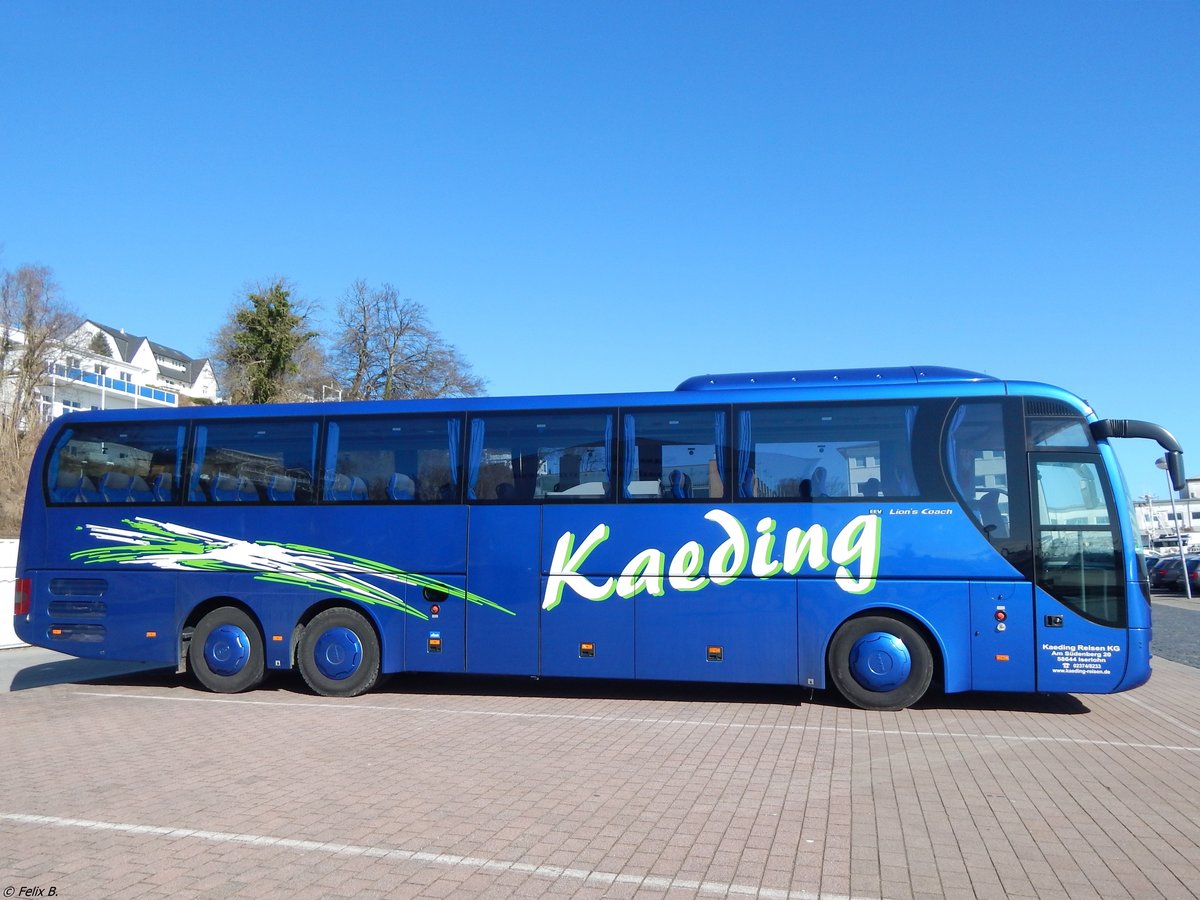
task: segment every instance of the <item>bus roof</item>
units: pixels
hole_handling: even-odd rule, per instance
[[[169,409],[88,411],[67,413],[60,421],[117,421],[142,414],[165,421],[194,418],[207,419],[344,414],[436,414],[449,412],[532,411],[550,408],[585,409],[601,406],[653,407],[658,406],[706,406],[741,403],[751,400],[772,403],[803,402],[835,402],[849,399],[903,400],[908,398],[974,396],[1030,396],[1060,400],[1087,416],[1095,416],[1089,404],[1062,388],[1034,382],[1007,382],[985,374],[955,368],[914,366],[865,369],[818,370],[702,375],[686,379],[673,391],[421,399],[352,401],[323,404],[299,403],[248,405],[187,406]]]
[[[684,381],[675,389],[679,391],[735,388],[790,387],[893,385],[911,385],[921,383],[959,384],[998,381],[993,376],[955,368],[914,366],[910,367],[898,367],[814,370],[710,375],[695,376]]]

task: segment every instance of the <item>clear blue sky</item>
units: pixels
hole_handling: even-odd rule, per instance
[[[284,275],[329,312],[354,279],[388,283],[427,306],[434,323],[499,394],[671,389],[688,375],[714,372],[936,363],[1063,385],[1090,400],[1102,416],[1154,419],[1176,433],[1200,474],[1196,309],[1200,286],[1200,4],[1175,2],[715,3],[584,2],[430,3],[0,2],[0,265],[47,264],[81,314],[199,355],[247,283]],[[1128,442],[1121,454],[1135,494],[1166,495],[1153,444]]]

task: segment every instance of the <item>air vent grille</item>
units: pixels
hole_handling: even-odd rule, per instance
[[[1025,398],[1025,405],[1026,416],[1034,416],[1080,417],[1080,411],[1061,401],[1042,398]]]

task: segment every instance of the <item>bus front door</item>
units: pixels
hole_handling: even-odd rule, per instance
[[[1099,460],[1094,454],[1040,453],[1031,455],[1035,542],[1035,612],[1038,691],[1102,693],[1115,689],[1123,680],[1128,659],[1128,637],[1120,539],[1110,489]]]
[[[1114,690],[1124,679],[1128,656],[1128,633],[1126,629],[1094,621],[1039,588],[1036,592],[1037,657],[1037,690],[1048,692],[1106,693]]]

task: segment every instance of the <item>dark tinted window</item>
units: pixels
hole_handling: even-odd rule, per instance
[[[317,432],[317,422],[309,420],[278,422],[268,420],[261,422],[222,422],[197,425],[188,493],[189,501],[205,503],[250,502],[289,503],[310,501],[314,498],[313,477]]]
[[[335,502],[429,503],[456,502],[459,497],[459,462],[461,438],[461,420],[457,417],[428,417],[351,418],[332,420],[328,425],[323,484],[323,499]]]
[[[1032,416],[1026,419],[1027,438],[1030,449],[1063,449],[1067,448],[1090,449],[1094,448],[1094,441],[1085,421],[1080,418]]]
[[[733,473],[739,498],[798,498],[803,500],[829,498],[913,497],[919,494],[913,470],[912,436],[917,414],[916,405],[862,405],[753,408],[736,411],[735,469]]]
[[[47,495],[52,503],[165,503],[177,500],[184,431],[183,425],[156,423],[80,424],[63,432],[50,456],[46,472]]]
[[[951,419],[948,435],[948,463],[953,484],[982,529],[994,540],[1009,538],[1010,528],[1009,480],[1003,408],[1000,402],[965,403],[957,408]]]
[[[494,502],[599,501],[612,498],[613,416],[610,412],[551,412],[515,415],[485,415],[471,418],[467,464],[468,499]]]

